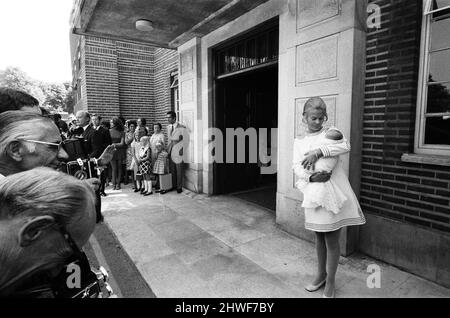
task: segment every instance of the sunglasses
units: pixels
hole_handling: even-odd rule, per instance
[[[55,143],[39,141],[33,140],[21,139],[22,141],[29,142],[33,143],[42,144],[54,147],[55,148],[59,151],[63,148],[63,141],[59,142],[60,143]]]

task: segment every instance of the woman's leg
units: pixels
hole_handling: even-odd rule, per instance
[[[340,256],[340,246],[339,244],[340,230],[329,232],[325,233],[325,239],[327,251],[327,264],[326,268],[327,276],[326,287],[325,285],[324,295],[329,297],[333,296],[335,287],[335,276],[336,274]]]
[[[118,172],[117,165],[118,167],[118,162],[117,160],[113,160],[111,161],[112,173],[112,183],[114,187],[115,188],[116,188],[117,182],[117,176]]]
[[[128,184],[128,175],[125,162],[126,158],[122,163],[122,174],[123,178],[122,180],[125,186],[126,185]]]
[[[112,165],[110,162],[108,165],[107,178],[107,183],[109,183],[107,184],[112,183]]]
[[[143,174],[143,178],[142,182],[144,191],[142,192],[145,193],[146,193],[148,189],[147,179],[147,175],[145,174]]]
[[[326,266],[327,258],[327,249],[325,239],[325,233],[319,232],[315,232],[316,238],[316,242],[315,242],[318,261],[317,273],[312,283],[314,285],[316,285],[323,281],[327,276],[327,270]]]
[[[133,188],[131,189],[136,189],[137,187],[136,181],[134,175],[134,171],[132,170],[128,170],[129,173],[131,177],[131,182],[132,180]]]
[[[151,176],[150,174],[147,183],[148,181],[148,193],[152,193],[152,183]]]
[[[118,174],[116,181],[117,181],[117,185],[120,189],[121,180],[122,182],[123,172],[123,161],[123,160],[121,159],[117,160],[117,162],[118,168],[117,166]]]
[[[134,168],[133,173],[134,178],[135,182],[135,186],[136,188],[135,190],[140,190],[141,188],[141,182],[142,181],[138,180],[137,173],[139,172],[137,164],[132,168]],[[134,191],[136,192],[138,191]]]

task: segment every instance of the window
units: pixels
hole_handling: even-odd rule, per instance
[[[279,27],[272,27],[272,28],[238,41],[228,46],[217,51],[216,64],[216,76],[220,77],[221,76],[237,72],[257,66],[269,63],[273,63],[278,61],[278,45],[279,41],[278,37]]]
[[[181,118],[179,116],[179,99],[178,80],[178,74],[176,71],[171,73],[170,81],[171,101],[171,110],[175,112],[177,114],[177,118]]]
[[[419,154],[442,155],[450,155],[450,31],[450,0],[423,0],[424,7],[423,14],[421,45],[421,57],[419,79],[415,145],[415,152]]]

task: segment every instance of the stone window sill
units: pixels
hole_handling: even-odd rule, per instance
[[[402,155],[401,160],[404,162],[416,163],[427,164],[435,165],[450,166],[450,156],[429,155],[421,154],[409,154],[407,153]]]

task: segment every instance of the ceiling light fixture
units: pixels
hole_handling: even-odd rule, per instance
[[[153,26],[153,22],[148,20],[142,19],[140,19],[136,21],[136,29],[142,31],[151,31],[154,29]]]

